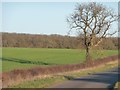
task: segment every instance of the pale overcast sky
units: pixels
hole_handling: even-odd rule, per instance
[[[2,18],[3,32],[12,32],[23,33],[40,34],[57,34],[66,35],[69,30],[68,25],[66,21],[66,17],[73,13],[76,3],[77,2],[3,2],[2,5]],[[103,2],[102,4],[106,5],[109,8],[113,8],[113,9],[117,14],[118,10],[118,3],[116,2]],[[114,24],[114,29],[117,29],[118,25],[116,24]]]

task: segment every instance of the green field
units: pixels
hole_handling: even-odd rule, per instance
[[[37,48],[2,48],[2,68],[3,72],[10,71],[16,69],[20,69],[24,68],[22,69],[29,68],[39,66],[45,66],[67,64],[73,64],[83,62],[85,59],[85,50],[73,49],[53,49]],[[118,51],[116,50],[103,50],[101,51],[94,51],[93,54],[92,53],[94,59],[98,58],[102,58],[108,56],[118,54]]]

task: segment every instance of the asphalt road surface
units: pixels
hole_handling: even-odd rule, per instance
[[[90,75],[83,77],[73,79],[60,83],[50,87],[51,88],[105,88],[109,90],[112,90],[114,85],[118,80],[119,78],[118,79],[119,74],[118,71],[120,71],[120,66],[119,68],[115,68],[108,71],[103,72]],[[67,79],[67,76],[66,77]]]

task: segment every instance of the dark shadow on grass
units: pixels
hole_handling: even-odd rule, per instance
[[[69,80],[73,80],[76,79],[72,76],[64,76],[65,79]]]
[[[30,64],[43,65],[55,65],[57,64],[43,62],[41,61],[32,61],[26,60],[15,58],[0,58],[2,61],[8,61],[15,62],[23,64]]]

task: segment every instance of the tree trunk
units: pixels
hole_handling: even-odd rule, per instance
[[[91,60],[90,54],[90,50],[89,47],[86,47],[86,62],[90,62]]]

